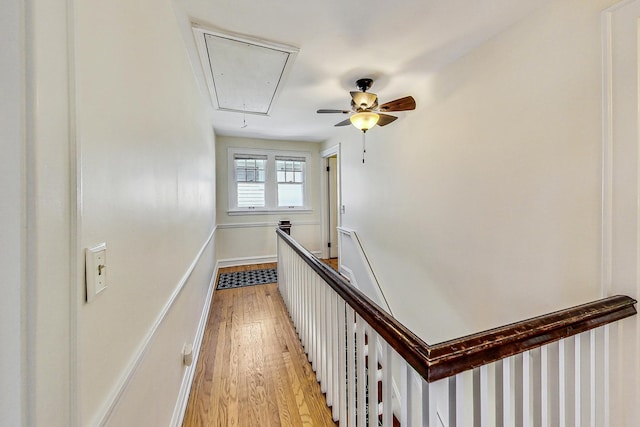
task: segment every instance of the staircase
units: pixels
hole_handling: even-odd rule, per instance
[[[336,422],[349,427],[400,426],[523,426],[608,425],[611,396],[609,389],[609,372],[611,367],[610,338],[621,320],[636,314],[635,300],[626,296],[615,296],[434,345],[427,344],[285,233],[278,229],[278,288]],[[370,416],[371,408],[377,408],[376,416]]]

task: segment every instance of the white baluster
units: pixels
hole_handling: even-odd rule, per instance
[[[576,387],[577,401],[579,405],[578,410],[580,419],[580,423],[575,425],[582,425],[587,426],[591,424],[592,420],[591,407],[591,396],[593,387],[592,380],[592,355],[591,348],[592,338],[591,331],[581,333],[578,337],[579,341],[576,341],[576,357],[580,359],[580,368],[575,374],[580,377],[579,382],[579,387]]]
[[[400,392],[400,422],[401,426],[412,426],[411,417],[411,405],[412,401],[411,378],[411,368],[402,357],[400,360],[401,385]]]
[[[531,356],[529,351],[525,351],[522,355],[522,423],[523,427],[531,427],[532,423],[532,399],[531,392],[532,386],[531,381],[532,377],[531,362]]]
[[[313,302],[312,293],[313,288],[309,279],[309,275],[305,263],[304,268],[305,298],[305,310],[306,314],[305,319],[305,349],[310,363],[313,364],[312,339],[313,338],[312,331]]]
[[[572,354],[573,340],[570,338],[566,338],[559,341],[558,346],[558,369],[559,395],[558,405],[559,427],[564,427],[573,425],[573,414],[571,402],[571,391],[567,389],[567,385],[572,383],[573,369],[567,369],[567,365],[573,365],[573,358],[569,356]]]
[[[382,340],[383,356],[381,361],[382,371],[382,384],[383,426],[392,426],[393,424],[392,380],[393,364],[393,350],[389,344]]]
[[[532,422],[534,426],[541,426],[542,422],[541,419],[541,373],[542,369],[541,364],[541,348],[530,350],[531,362],[531,383],[532,387],[531,396],[531,410]]]
[[[320,313],[319,304],[320,304],[319,297],[319,281],[320,279],[315,272],[312,272],[312,320],[312,348],[314,364],[313,362],[313,368],[316,373],[316,380],[319,380],[320,369],[319,350],[319,344],[320,324],[319,317]]]
[[[513,357],[502,359],[502,388],[501,386],[503,402],[502,404],[503,414],[503,425],[506,427],[515,426],[515,420],[514,401],[512,396],[513,390],[512,369]]]
[[[441,381],[429,383],[429,387],[428,393],[429,397],[428,402],[429,422],[428,427],[439,427],[440,425],[438,417],[437,406],[438,401],[437,400],[437,387],[442,383],[442,379]]]
[[[459,402],[458,401],[458,390],[457,375],[447,378],[446,380],[448,383],[448,425],[453,426],[462,425],[462,421],[458,419]]]
[[[339,420],[343,425],[347,425],[348,417],[348,403],[347,384],[345,380],[347,373],[348,366],[347,361],[347,350],[346,346],[348,334],[347,330],[346,313],[346,305],[343,299],[339,296],[338,303],[338,325],[339,333],[337,334],[338,344],[338,351],[339,365],[338,374],[339,396]]]
[[[320,276],[316,276],[318,283],[318,317],[317,315],[318,325],[317,327],[318,331],[317,347],[318,367],[317,371],[321,388],[322,389],[322,382],[324,381],[326,357],[324,357],[325,352],[324,345],[324,337],[326,332],[325,328],[326,322],[324,315],[324,307],[323,290],[325,285],[323,280]],[[323,394],[327,390],[323,390]]]
[[[322,381],[323,374],[322,363],[323,363],[322,356],[322,335],[324,331],[323,327],[324,321],[322,309],[322,299],[321,295],[322,287],[324,287],[324,280],[314,272],[315,295],[316,299],[315,307],[316,311],[315,319],[316,323],[315,328],[316,333],[315,342],[316,368],[316,377],[319,383]]]
[[[566,427],[566,386],[565,359],[565,340],[560,340],[559,344],[558,363],[559,375],[558,379],[559,385],[558,403],[559,421],[559,427]]]
[[[303,297],[305,284],[302,280],[301,276],[300,271],[301,266],[299,265],[300,261],[297,257],[296,260],[296,264],[294,267],[295,273],[295,282],[297,283],[298,295],[298,324],[297,328],[299,337],[304,347],[304,318],[306,311],[305,302]]]
[[[469,370],[456,375],[456,416],[457,426],[461,427],[474,424],[474,374],[472,370]],[[494,400],[499,401],[500,408],[502,408],[502,404],[501,395],[500,397],[496,395]],[[497,381],[495,373],[494,374],[494,383]],[[501,387],[501,382],[499,384]]]
[[[366,357],[365,334],[365,326],[366,322],[358,315],[356,315],[356,351],[357,359],[356,366],[357,372],[356,376],[357,380],[357,391],[357,425],[360,427],[366,427],[366,405],[367,401],[366,394],[366,384],[367,378],[365,358]]]
[[[331,293],[332,297],[332,342],[333,358],[332,356],[333,366],[332,372],[333,380],[333,399],[332,410],[333,420],[335,421],[339,420],[340,396],[339,386],[341,382],[344,383],[343,377],[341,377],[340,364],[340,349],[339,342],[344,340],[344,332],[339,329],[339,298],[336,292],[332,291]]]
[[[523,414],[523,359],[522,354],[517,354],[512,357],[513,372],[512,370],[514,412],[515,418],[515,425],[519,427],[522,426]]]
[[[580,334],[573,337],[574,343],[574,421],[574,425],[579,426],[581,425],[582,416],[581,405],[581,382],[582,378],[581,371],[582,362],[581,355],[581,347],[582,339]]]
[[[429,415],[430,400],[433,396],[430,396],[429,388],[429,384],[423,377],[420,382],[422,391],[421,392],[421,420],[422,426],[430,426]],[[455,427],[456,424],[452,424],[450,420],[449,425],[451,427]]]
[[[300,311],[299,315],[300,321],[300,325],[299,336],[304,347],[306,353],[306,315],[308,314],[307,303],[305,298],[306,292],[306,288],[307,284],[304,280],[302,273],[302,266],[298,258],[296,268],[296,279],[299,284],[299,294],[300,292],[299,301]]]
[[[297,280],[297,276],[295,272],[295,266],[291,257],[292,255],[290,254],[289,260],[290,282],[294,291],[294,319],[296,331],[300,339],[301,331],[300,327],[301,323],[301,318],[300,314],[302,309],[301,305],[301,301],[299,296],[301,291],[301,284],[299,280]]]
[[[605,346],[605,333],[607,326],[591,330],[592,336],[590,345],[591,349],[591,359],[590,363],[591,375],[590,405],[591,413],[590,426],[595,427],[605,426],[607,424],[605,421],[605,392],[606,388],[605,379],[608,371],[605,360],[606,347]]]
[[[560,358],[561,354],[560,347],[560,341],[551,343],[546,346],[548,350],[547,354],[548,358],[548,390],[547,397],[549,413],[548,414],[548,427],[555,427],[560,425],[560,413],[561,401],[560,397],[561,393],[561,384],[565,379],[561,378],[560,367]]]
[[[325,284],[321,289],[322,295],[322,376],[322,381],[324,388],[324,392],[327,394],[331,394],[331,383],[329,371],[330,367],[328,362],[331,358],[331,350],[330,346],[333,335],[331,335],[331,322],[329,318],[331,308],[331,304],[329,292],[332,288]]]
[[[610,423],[610,408],[611,404],[610,397],[610,372],[611,368],[610,351],[612,342],[611,337],[611,328],[610,324],[604,325],[603,344],[603,370],[604,372],[602,404],[604,409],[603,412],[603,426],[609,427]]]
[[[496,424],[490,422],[492,413],[490,409],[490,404],[491,400],[490,395],[490,378],[489,365],[484,365],[479,368],[480,392],[480,427],[488,427]],[[461,377],[461,374],[457,375]],[[462,426],[463,424],[458,424]]]
[[[315,277],[308,270],[308,278],[310,286],[309,290],[310,314],[310,325],[309,354],[309,358],[311,362],[313,371],[317,372],[317,356],[316,352],[317,326],[316,315],[317,317],[317,311],[316,307],[317,303],[317,298],[316,294],[317,288],[315,281]]]
[[[297,279],[300,284],[300,329],[299,336],[306,354],[307,351],[306,330],[307,323],[306,320],[308,314],[308,310],[306,296],[306,292],[307,284],[304,280],[302,273],[302,267],[299,261],[296,267],[296,273]]]
[[[355,427],[356,423],[356,370],[355,361],[356,363],[355,336],[354,311],[349,305],[346,305],[346,320],[345,318],[347,329],[347,381],[348,401],[347,405],[348,411],[348,427]]]
[[[325,335],[323,336],[324,350],[325,382],[327,406],[333,406],[333,373],[332,369],[333,357],[333,350],[332,346],[334,338],[332,324],[334,317],[331,311],[332,303],[332,288],[328,285],[324,287],[324,306],[325,330]]]
[[[601,329],[600,328],[589,331],[590,338],[589,341],[589,357],[590,384],[589,397],[590,419],[590,427],[596,427],[597,411],[597,401],[596,397],[597,393],[597,379],[598,373],[596,357],[597,359],[597,347],[598,331]]]
[[[298,272],[298,267],[296,263],[292,263],[292,280],[295,284],[296,294],[296,329],[299,337],[302,341],[302,314],[304,311],[303,303],[301,295],[302,295],[303,284],[300,279]]]
[[[367,328],[368,344],[368,396],[368,405],[369,427],[378,427],[378,421],[378,357],[378,335],[372,327]]]
[[[300,271],[301,279],[304,287],[303,304],[303,314],[304,318],[303,322],[304,330],[304,336],[303,340],[305,349],[305,353],[309,356],[310,342],[309,343],[310,333],[310,322],[311,310],[310,303],[311,301],[309,295],[310,283],[309,283],[304,265],[300,265]]]

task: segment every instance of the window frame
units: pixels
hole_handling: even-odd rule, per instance
[[[311,212],[309,182],[311,162],[311,152],[305,151],[282,150],[247,148],[229,147],[227,156],[228,178],[228,205],[227,214],[232,215],[275,214],[286,212]],[[266,156],[265,177],[265,207],[238,207],[237,186],[235,164],[235,157],[242,156]],[[302,181],[303,193],[303,206],[284,207],[278,207],[278,186],[276,164],[276,159],[281,157],[299,158],[304,161]]]

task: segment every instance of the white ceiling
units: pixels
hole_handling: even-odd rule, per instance
[[[401,0],[393,2],[388,0],[328,0],[316,1],[292,0],[174,0],[177,10],[182,11],[192,21],[212,29],[226,31],[295,46],[301,49],[270,116],[246,115],[247,126],[243,128],[244,114],[220,111],[213,111],[213,122],[217,135],[224,135],[310,141],[321,141],[337,134],[356,131],[350,127],[333,128],[334,124],[346,118],[339,114],[315,114],[318,108],[349,109],[349,91],[355,90],[355,79],[371,76],[375,81],[371,91],[378,94],[381,103],[406,95],[413,95],[419,107],[427,95],[427,82],[429,75],[507,28],[550,0]]]

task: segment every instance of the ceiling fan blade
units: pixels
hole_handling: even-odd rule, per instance
[[[387,102],[383,104],[379,107],[379,111],[383,112],[402,111],[413,110],[417,107],[414,99],[411,95],[406,97]]]
[[[346,110],[328,109],[320,109],[316,111],[318,112],[316,113],[336,113],[347,114],[351,112],[352,111]]]
[[[392,115],[380,113],[378,113],[379,115],[379,119],[377,123],[378,126],[384,126],[391,123],[397,119],[397,117]]]
[[[334,125],[335,127],[351,125],[351,123],[350,119],[347,119]]]
[[[350,93],[353,100],[352,104],[356,109],[360,108],[367,109],[373,108],[373,104],[377,104],[377,94],[367,92],[351,91]]]

